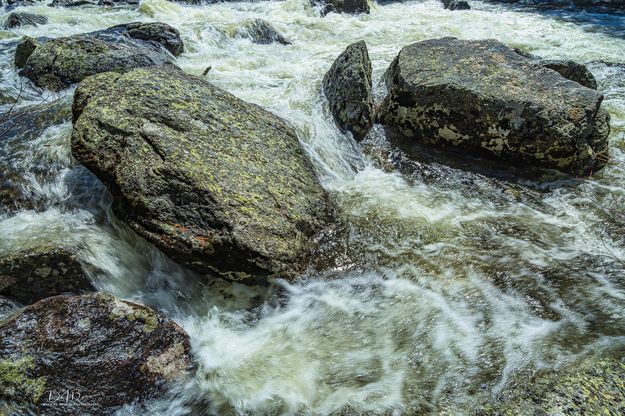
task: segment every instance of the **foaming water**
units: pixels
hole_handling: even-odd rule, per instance
[[[56,8],[40,5],[20,9],[49,16],[49,25],[18,28],[15,34],[1,31],[0,91],[15,98],[21,89],[23,106],[56,99],[21,83],[11,62],[13,42],[22,35],[54,37],[97,30],[128,21],[164,21],[180,30],[187,49],[177,62],[186,71],[201,76],[210,65],[207,80],[290,121],[323,181],[339,204],[340,229],[334,255],[336,267],[290,283],[277,279],[267,287],[250,287],[197,275],[179,267],[113,217],[110,197],[95,178],[70,157],[70,122],[59,122],[34,135],[0,141],[0,161],[6,173],[20,178],[20,193],[35,204],[18,212],[0,213],[0,254],[51,242],[75,248],[99,289],[153,306],[177,320],[190,334],[198,370],[195,377],[146,409],[126,408],[120,414],[200,415],[205,414],[466,414],[528,373],[554,369],[589,355],[606,354],[625,343],[625,238],[622,208],[625,197],[625,66],[620,66],[625,40],[566,19],[476,2],[472,11],[450,13],[433,0],[372,6],[372,14],[357,16],[330,14],[323,19],[307,0],[186,6],[161,0],[145,0],[137,10],[121,8]],[[493,38],[547,58],[566,58],[588,63],[597,77],[612,119],[611,164],[596,176],[583,180],[558,179],[541,183],[524,180],[507,180],[433,163],[422,164],[413,172],[396,172],[363,153],[362,147],[335,127],[321,92],[321,79],[336,57],[349,43],[364,39],[369,47],[377,90],[381,93],[380,77],[403,45],[443,35],[470,39]],[[269,20],[293,45],[257,45],[235,35],[236,24],[251,17]]]

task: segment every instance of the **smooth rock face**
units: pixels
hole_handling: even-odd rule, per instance
[[[332,12],[339,13],[357,14],[364,13],[370,13],[370,8],[366,0],[311,0],[312,6],[321,6],[321,10],[322,16]]]
[[[63,248],[44,246],[31,250],[12,253],[0,258],[0,294],[6,296],[23,304],[30,304],[47,297],[70,293],[75,294],[95,290],[84,271],[82,266],[73,253]]]
[[[291,42],[278,32],[276,28],[270,23],[262,19],[255,18],[257,19],[248,19],[242,22],[240,26],[236,30],[236,36],[244,38],[249,38],[253,43],[262,44],[270,44],[276,42],[285,45],[291,44]]]
[[[48,23],[48,18],[44,16],[31,13],[21,12],[12,12],[7,18],[4,25],[5,29],[10,29],[22,26],[30,25],[35,26]]]
[[[310,253],[316,246],[315,239],[330,219],[332,208],[291,126],[279,118],[255,105],[247,103],[199,78],[168,66],[133,70],[123,75],[108,73],[92,77],[81,83],[74,96],[74,129],[72,137],[73,155],[105,183],[115,198],[115,212],[139,234],[153,243],[176,261],[203,272],[216,271],[229,278],[238,279],[277,273],[288,278],[302,271]]]
[[[24,36],[17,42],[14,62],[17,68],[23,68],[31,55],[37,47],[41,46],[41,44],[38,40],[33,38],[29,36]]]
[[[454,11],[455,10],[469,10],[470,6],[467,1],[461,0],[442,0],[444,8]]]
[[[185,378],[190,362],[190,343],[187,335],[176,323],[146,307],[117,299],[109,295],[99,294],[78,296],[59,296],[48,298],[27,307],[0,322],[0,402],[20,415],[29,411],[39,415],[97,415],[110,414],[121,405],[160,396],[167,384]],[[63,395],[70,391],[69,399]]]
[[[323,90],[330,103],[330,107],[336,123],[343,131],[351,131],[356,139],[363,139],[373,125],[375,111],[372,90],[372,69],[365,41],[361,41],[348,46],[344,52],[337,58],[323,80]]]
[[[541,60],[540,65],[546,68],[551,69],[557,72],[565,78],[576,82],[588,88],[595,89],[595,91],[598,87],[596,79],[592,73],[588,69],[585,65],[569,60]]]
[[[383,124],[393,127],[406,136],[418,138],[430,144],[459,147],[475,153],[493,156],[522,166],[526,164],[552,168],[579,175],[584,175],[601,168],[606,164],[609,129],[609,115],[600,107],[604,97],[597,92],[566,79],[556,72],[542,67],[531,59],[521,56],[505,45],[493,40],[465,41],[452,38],[443,38],[416,43],[403,48],[386,73],[386,78],[389,94],[381,105],[379,117]]]

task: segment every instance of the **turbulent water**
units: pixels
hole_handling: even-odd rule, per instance
[[[7,177],[22,177],[22,190],[35,209],[0,215],[0,253],[56,241],[76,248],[83,262],[93,265],[93,279],[100,290],[153,306],[178,321],[190,335],[198,370],[195,379],[148,407],[146,414],[180,415],[195,414],[464,414],[502,392],[516,380],[540,370],[551,370],[591,355],[605,355],[625,345],[625,74],[625,66],[605,64],[625,61],[624,17],[614,16],[607,20],[585,13],[556,14],[511,9],[473,1],[473,11],[448,12],[436,1],[373,5],[371,15],[320,15],[306,0],[295,0],[188,7],[161,0],[144,0],[137,10],[88,7],[62,9],[39,5],[23,9],[50,17],[47,25],[0,33],[0,91],[15,96],[22,87],[12,63],[12,43],[19,35],[58,36],[88,32],[131,21],[163,21],[180,30],[187,49],[177,62],[184,70],[200,76],[209,65],[208,80],[242,98],[265,107],[293,123],[324,184],[340,204],[340,226],[328,255],[331,268],[290,283],[276,279],[269,288],[244,286],[195,275],[173,263],[115,219],[110,210],[110,197],[100,183],[72,159],[69,145],[71,122],[53,126],[21,143],[0,141],[0,165]],[[610,165],[588,179],[513,180],[449,167],[436,161],[420,162],[397,171],[335,128],[321,92],[321,79],[339,53],[352,42],[364,39],[369,47],[378,95],[384,94],[379,78],[402,46],[416,41],[449,35],[469,39],[493,38],[544,57],[573,59],[588,64],[598,80],[612,119]],[[236,23],[251,17],[265,18],[292,41],[293,45],[257,45],[234,36]],[[19,106],[57,98],[24,85]],[[130,407],[119,413],[135,414],[141,410]]]

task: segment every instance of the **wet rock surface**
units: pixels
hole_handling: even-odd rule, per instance
[[[45,24],[48,22],[48,18],[45,16],[24,12],[12,12],[7,18],[4,25],[5,29],[10,29],[18,27],[31,25],[34,26]]]
[[[487,0],[494,3],[503,3],[549,9],[555,8],[578,9],[584,9],[596,11],[611,12],[625,11],[625,3],[621,0],[546,0],[548,1],[540,0]]]
[[[149,240],[175,260],[202,272],[215,271],[231,279],[244,279],[253,274],[260,276],[277,273],[283,276],[293,276],[302,271],[312,250],[316,247],[315,239],[330,220],[332,207],[291,127],[283,120],[255,105],[247,103],[199,78],[170,67],[136,69],[123,75],[112,73],[102,74],[85,80],[76,91],[74,102],[75,123],[72,138],[73,155],[106,184],[115,198],[114,211],[139,234]]]
[[[554,71],[540,67],[532,59],[524,57],[502,43],[493,40],[465,41],[452,38],[441,38],[417,43],[404,47],[385,74],[389,94],[381,105],[379,118],[382,123],[394,128],[403,135],[441,146],[453,146],[520,165],[526,164],[556,169],[577,175],[584,175],[602,168],[607,161],[607,150],[609,130],[609,115],[600,107],[604,97],[597,92],[566,79]]]
[[[455,10],[467,10],[471,9],[471,8],[468,2],[463,0],[442,0],[442,1],[444,8],[454,11]]]
[[[110,414],[121,405],[160,396],[168,384],[184,378],[190,366],[190,346],[188,336],[177,324],[147,307],[120,300],[106,294],[76,296],[58,296],[45,299],[12,314],[0,324],[0,403],[4,403],[4,409],[23,414],[30,412],[40,415],[95,415]]]
[[[22,305],[12,300],[7,297],[0,295],[0,320],[12,313],[14,311],[22,307]]]
[[[337,58],[323,80],[323,90],[330,103],[330,108],[336,123],[342,130],[352,132],[356,139],[363,139],[372,126],[375,116],[374,101],[372,91],[372,69],[365,41],[361,41],[348,46],[344,52]]]
[[[364,13],[370,13],[370,8],[366,0],[311,0],[312,5],[321,8],[321,14],[325,15],[332,12],[339,13],[357,14]]]
[[[242,22],[236,30],[236,36],[250,39],[253,43],[262,44],[266,44],[277,43],[285,45],[291,44],[291,42],[287,39],[270,23],[262,19],[257,18],[255,19],[247,19]]]
[[[77,294],[95,290],[86,274],[83,266],[78,260],[75,254],[67,249],[48,246],[43,246],[30,250],[26,250],[9,253],[0,257],[0,294],[23,304],[31,304],[47,297],[65,294]]]
[[[52,90],[60,90],[89,76],[99,73],[113,71],[121,72],[136,68],[174,64],[170,54],[179,55],[185,49],[179,31],[163,23],[134,23],[116,26],[100,31],[68,37],[52,39],[34,39],[26,37],[19,41],[16,51],[16,67],[22,67],[20,74],[30,79],[39,87]]]

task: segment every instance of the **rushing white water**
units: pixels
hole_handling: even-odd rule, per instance
[[[163,400],[152,403],[145,414],[455,414],[464,414],[529,371],[555,368],[590,354],[600,355],[625,344],[625,221],[621,213],[625,195],[625,69],[599,62],[622,62],[625,40],[591,22],[581,24],[549,14],[531,13],[475,2],[471,11],[450,13],[436,1],[396,3],[385,6],[372,5],[372,14],[356,16],[331,14],[323,18],[304,0],[185,6],[161,0],[144,0],[138,10],[89,7],[62,9],[39,5],[22,9],[49,16],[50,24],[0,33],[5,40],[22,35],[55,37],[96,30],[131,21],[163,21],[180,30],[187,48],[177,63],[188,72],[199,75],[212,65],[206,79],[242,98],[265,107],[293,123],[324,184],[339,201],[343,226],[335,248],[336,268],[289,283],[277,280],[267,289],[204,279],[173,263],[114,218],[109,210],[110,198],[98,181],[72,160],[69,148],[70,123],[53,126],[23,143],[0,142],[0,158],[7,173],[23,177],[22,191],[37,203],[33,210],[0,214],[0,254],[50,241],[75,246],[84,262],[93,266],[93,280],[100,289],[156,307],[178,321],[191,335],[198,376]],[[320,90],[321,79],[337,55],[349,44],[364,38],[370,50],[376,83],[401,46],[420,40],[448,35],[470,39],[494,38],[538,55],[587,62],[599,80],[612,121],[611,165],[587,180],[556,180],[546,183],[501,180],[432,163],[411,174],[384,169],[363,153],[361,146],[335,128]],[[237,23],[252,16],[270,20],[294,45],[257,45],[233,35]],[[0,64],[0,90],[16,96],[21,84],[12,64],[11,48],[4,47]],[[26,86],[21,106],[55,98]],[[129,407],[120,414],[135,414],[141,410]]]

